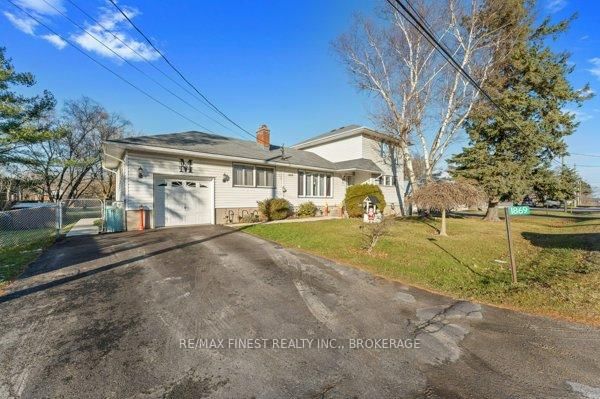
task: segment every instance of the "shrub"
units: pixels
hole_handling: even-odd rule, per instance
[[[344,204],[350,217],[359,217],[363,215],[363,200],[370,195],[376,197],[380,203],[376,205],[382,213],[386,205],[384,197],[379,186],[371,184],[358,184],[347,187]]]
[[[260,213],[267,221],[274,220],[279,220],[284,219],[290,216],[293,212],[291,203],[287,200],[282,198],[269,198],[258,202],[258,208]]]
[[[391,219],[385,218],[379,223],[374,223],[362,224],[358,227],[361,231],[361,248],[365,250],[369,255],[372,251],[380,240],[382,238],[390,234],[391,223]]]
[[[301,204],[300,205],[296,215],[299,217],[313,217],[317,214],[318,210],[317,206],[311,201],[309,201]]]
[[[243,215],[245,216],[240,217],[240,223],[255,223],[259,221],[259,218],[257,213],[253,212],[254,213],[250,213]]]

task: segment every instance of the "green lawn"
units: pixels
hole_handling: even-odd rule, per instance
[[[2,235],[10,235],[10,239],[7,237],[3,237],[6,242],[10,241],[12,244],[0,248],[0,292],[8,283],[22,272],[26,266],[38,257],[42,251],[53,243],[56,237],[56,229],[36,229],[34,230],[12,231],[3,231]]]
[[[56,231],[53,227],[43,229],[35,229],[4,231],[1,232],[0,241],[0,292],[32,262],[48,247],[53,244],[56,238]],[[60,234],[67,234],[79,218],[63,226]],[[101,223],[101,218],[93,223]]]
[[[274,241],[364,269],[385,277],[398,280],[460,298],[466,298],[536,313],[550,315],[600,325],[600,214],[575,215],[553,212],[549,216],[543,212],[530,216],[512,218],[512,230],[516,249],[519,283],[512,286],[511,281],[504,223],[483,222],[477,217],[451,218],[448,222],[448,237],[437,237],[438,220],[407,219],[394,221],[390,235],[380,241],[369,256],[360,248],[360,221],[347,219],[300,223],[253,225],[245,231]]]

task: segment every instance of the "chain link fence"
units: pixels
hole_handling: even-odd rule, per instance
[[[37,204],[33,207],[0,212],[0,251],[11,248],[25,246],[38,242],[45,242],[53,239],[62,234],[66,234],[75,224],[83,219],[87,219],[87,222],[96,224],[101,231],[104,212],[104,204],[102,200],[96,199],[72,199],[53,203],[43,203]]]
[[[99,229],[102,230],[102,221],[104,213],[104,204],[102,200],[96,199],[72,199],[58,202],[60,212],[58,213],[59,219],[60,233],[65,234],[78,222],[85,219],[87,223],[96,223]]]
[[[32,208],[27,208],[0,212],[0,250],[20,246],[24,246],[37,241],[43,241],[48,240],[57,235],[57,204],[43,204],[43,206]]]

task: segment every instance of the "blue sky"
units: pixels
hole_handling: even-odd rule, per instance
[[[371,125],[368,111],[371,101],[350,85],[348,76],[331,49],[331,42],[348,28],[355,13],[372,13],[376,1],[344,0],[292,2],[286,1],[211,1],[145,2],[138,0],[125,0],[118,3],[133,16],[133,20],[200,90],[237,122],[253,133],[260,124],[269,124],[273,143],[290,145],[315,134],[352,123]],[[41,26],[34,23],[8,2],[1,2],[0,7],[0,45],[5,47],[18,70],[34,72],[39,82],[31,94],[45,88],[54,93],[59,101],[86,95],[129,119],[138,133],[149,134],[200,129],[199,127],[163,108],[101,68]],[[164,91],[88,37],[56,11],[49,3],[75,21],[100,34],[101,30],[67,0],[13,0],[28,10],[62,36],[85,48],[86,52],[173,108],[217,133],[234,135]],[[599,93],[600,83],[600,2],[573,0],[539,0],[539,14],[563,19],[576,11],[579,15],[568,33],[552,45],[558,50],[570,50],[576,69],[571,79],[576,88],[589,82],[593,91]],[[172,75],[155,53],[118,16],[108,3],[101,0],[72,0],[80,7],[114,31],[126,42]],[[577,132],[567,139],[571,153],[600,155],[600,136],[596,127],[600,121],[600,98],[596,97],[578,109],[574,109],[581,123]],[[204,111],[209,111],[108,35],[104,41],[118,47],[120,54]],[[600,190],[600,166],[600,158],[574,155],[566,159],[569,164],[576,164],[583,177]]]

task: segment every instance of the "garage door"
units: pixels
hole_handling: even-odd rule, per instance
[[[156,222],[157,226],[171,226],[201,224],[210,224],[212,221],[212,186],[211,181],[198,179],[193,180],[187,179],[161,179],[157,187],[157,191],[154,196],[158,203],[157,204]]]

